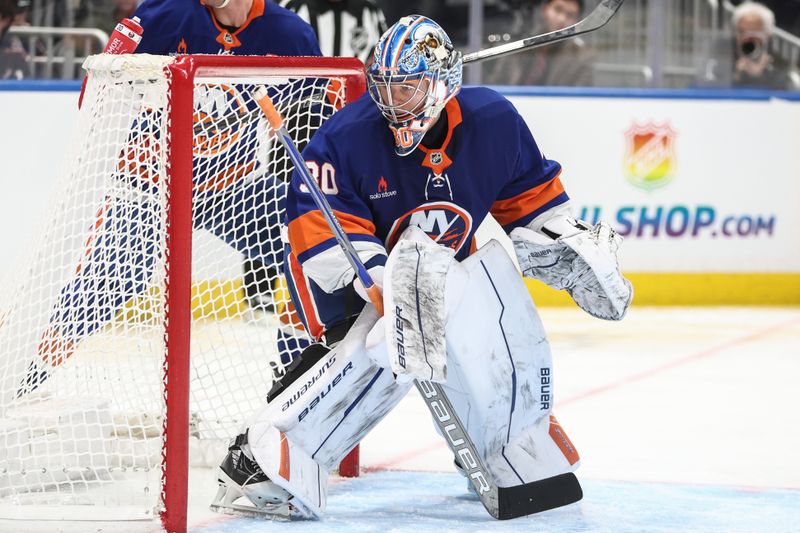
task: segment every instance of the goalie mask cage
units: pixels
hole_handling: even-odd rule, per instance
[[[88,84],[68,164],[52,198],[49,219],[12,280],[0,286],[0,519],[122,520],[160,519],[168,532],[186,529],[188,467],[218,465],[229,441],[264,402],[272,381],[281,373],[287,355],[307,340],[293,312],[282,276],[282,202],[292,165],[250,94],[264,84],[301,148],[325,119],[365,92],[363,65],[356,59],[210,56],[97,56],[87,59]],[[262,262],[262,274],[245,287],[241,269],[244,257]],[[357,464],[349,460],[339,470],[357,471]]]

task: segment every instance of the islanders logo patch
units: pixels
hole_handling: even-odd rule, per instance
[[[448,202],[430,202],[422,205],[408,212],[396,219],[391,228],[386,241],[387,249],[391,250],[404,230],[411,225],[416,226],[423,230],[429,237],[439,244],[447,247],[458,253],[467,241],[472,231],[473,222],[470,214],[458,205]]]
[[[677,134],[667,122],[661,125],[650,122],[642,125],[635,122],[625,134],[626,140],[626,149],[623,166],[623,171],[626,178],[631,184],[639,188],[649,191],[663,187],[673,180],[677,164],[675,142]]]
[[[208,157],[220,155],[230,149],[238,140],[242,132],[248,126],[248,121],[244,120],[248,110],[243,98],[235,88],[222,84],[208,84],[206,85],[197,85],[194,92],[195,100],[195,106],[193,119],[194,125],[193,154],[198,157]]]

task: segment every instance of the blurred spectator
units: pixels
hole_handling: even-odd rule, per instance
[[[764,0],[763,4],[767,7],[772,10],[775,16],[775,20],[776,26],[796,35],[800,37],[800,0]],[[736,5],[743,3],[742,0],[736,0],[732,3]]]
[[[25,16],[28,5],[28,0],[0,0],[0,79],[22,79],[27,69],[26,54],[21,42],[18,38],[5,35],[12,25],[26,25]]]
[[[11,25],[17,12],[17,5],[16,0],[0,0],[0,41],[3,40],[8,29]]]
[[[717,42],[713,48],[712,57],[706,62],[704,75],[705,81],[713,85],[741,88],[756,88],[778,90],[789,90],[793,88],[787,65],[778,58],[773,57],[769,51],[769,44],[775,25],[774,13],[762,4],[748,1],[737,6],[732,15],[732,35]]]
[[[561,42],[495,60],[494,68],[487,68],[484,80],[486,84],[507,85],[574,86],[593,85],[593,74],[594,54],[580,38],[572,38]],[[568,27],[581,19],[584,6],[583,0],[545,0],[539,9],[540,19],[529,33],[511,37],[512,41],[536,34],[552,32]]]

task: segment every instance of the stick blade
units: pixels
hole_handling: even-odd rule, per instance
[[[572,473],[566,473],[557,476],[513,487],[497,487],[498,493],[496,513],[489,511],[496,519],[505,520],[526,516],[574,503],[582,499],[583,493],[577,477]]]
[[[623,4],[624,0],[602,0],[594,10],[581,21],[574,25],[577,31],[576,34],[592,31],[600,28],[609,22]]]

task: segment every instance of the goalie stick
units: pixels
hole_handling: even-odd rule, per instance
[[[529,515],[578,501],[582,498],[582,490],[574,473],[567,473],[542,480],[512,487],[497,487],[441,385],[432,381],[415,380],[415,384],[427,405],[448,445],[463,467],[469,480],[487,511],[496,519],[504,520]],[[311,176],[305,163],[264,87],[257,88],[253,95],[288,155],[357,276],[364,286],[371,301],[380,315],[384,315],[382,296],[379,288],[371,278],[317,183]]]
[[[524,38],[513,42],[464,55],[462,60],[464,64],[483,61],[554,43],[599,29],[607,23],[616,13],[625,0],[602,0],[588,15],[578,22],[568,27],[556,31]]]

